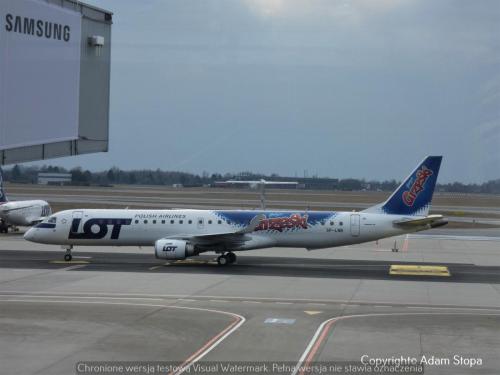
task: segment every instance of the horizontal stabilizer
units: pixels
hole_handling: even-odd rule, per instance
[[[394,225],[407,228],[412,227],[416,227],[428,225],[432,228],[445,225],[449,222],[444,220],[442,215],[427,215],[429,216],[418,218],[406,218],[401,220],[397,220],[393,222]]]

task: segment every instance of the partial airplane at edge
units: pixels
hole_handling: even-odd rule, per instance
[[[58,212],[29,230],[23,237],[37,243],[60,245],[66,249],[65,260],[71,260],[71,250],[74,245],[125,246],[153,246],[156,257],[169,260],[179,260],[209,251],[219,252],[218,263],[223,265],[237,261],[234,252],[272,247],[296,247],[310,250],[361,243],[402,234],[420,231],[448,224],[441,215],[428,214],[442,158],[441,156],[429,156],[422,162],[385,202],[359,212],[292,211],[215,210],[176,209],[172,210],[89,209],[69,210]]]
[[[4,191],[3,184],[3,175],[0,167],[0,233],[7,233],[10,226],[31,226],[41,222],[44,219],[51,214],[51,209],[49,203],[43,200],[8,201],[7,197]]]

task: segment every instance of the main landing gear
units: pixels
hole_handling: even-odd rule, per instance
[[[236,262],[237,258],[236,254],[235,254],[232,252],[228,252],[228,253],[220,255],[217,259],[217,263],[222,266]]]
[[[66,254],[64,256],[64,260],[68,262],[70,262],[72,259],[72,255],[71,251],[73,247],[72,245],[63,245],[62,248],[65,249],[66,249]]]
[[[0,220],[0,233],[8,233],[8,227],[7,223],[6,223],[2,220]]]

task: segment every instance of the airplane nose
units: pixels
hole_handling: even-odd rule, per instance
[[[30,228],[23,236],[23,237],[25,240],[32,241],[34,238],[34,234],[35,230],[34,228]]]

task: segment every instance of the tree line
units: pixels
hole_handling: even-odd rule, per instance
[[[220,174],[216,173],[212,174],[203,171],[202,175],[185,172],[176,171],[150,170],[145,169],[139,170],[130,170],[126,171],[116,167],[111,168],[107,170],[95,172],[78,167],[69,170],[61,167],[48,165],[40,167],[15,165],[14,167],[4,170],[4,179],[11,182],[22,183],[37,183],[39,172],[59,173],[71,173],[71,185],[89,185],[106,186],[121,184],[160,185],[170,186],[175,185],[186,187],[214,186],[218,182],[235,179],[246,180],[257,180],[264,179],[268,181],[297,181],[300,187],[310,189],[318,189],[356,191],[362,190],[379,191],[392,191],[401,183],[395,180],[377,181],[350,178],[346,179],[312,177],[308,178],[298,177],[284,177],[276,174],[268,175],[250,172],[242,172],[235,174]],[[467,184],[456,182],[444,184],[438,184],[437,190],[443,192],[472,193],[500,194],[500,178],[479,184],[475,183]]]

